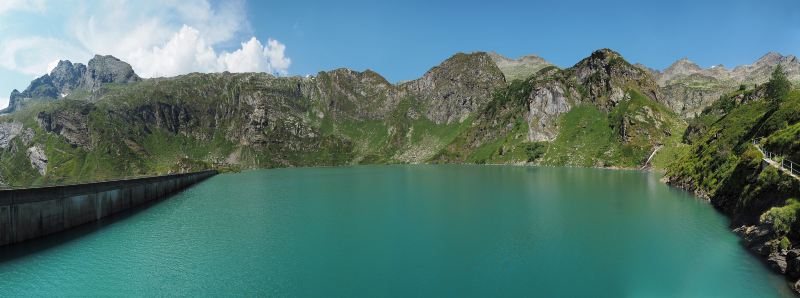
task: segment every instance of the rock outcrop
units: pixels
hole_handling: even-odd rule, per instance
[[[30,165],[41,175],[43,176],[47,174],[48,159],[45,153],[42,145],[38,144],[27,149],[27,155],[30,161]]]
[[[69,144],[75,147],[79,146],[88,149],[92,148],[91,138],[88,126],[88,120],[89,114],[93,108],[91,105],[83,105],[82,109],[74,110],[61,110],[50,113],[44,112],[39,112],[36,116],[36,120],[41,128],[45,131],[54,133],[65,137]]]
[[[13,121],[11,122],[6,122],[0,123],[0,149],[6,149],[10,147],[13,139],[20,135],[23,131],[23,127],[22,123]]]
[[[528,141],[553,141],[557,135],[559,129],[557,120],[560,115],[569,111],[572,107],[575,101],[570,99],[580,98],[578,92],[574,89],[564,85],[557,81],[549,81],[536,85],[528,97],[528,104],[526,120],[529,124],[528,135]]]

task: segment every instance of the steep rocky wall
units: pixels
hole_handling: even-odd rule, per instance
[[[114,181],[47,187],[5,190],[0,192],[0,246],[25,241],[61,231],[86,223],[94,221],[148,202],[159,199],[190,186],[216,174],[217,170]]]

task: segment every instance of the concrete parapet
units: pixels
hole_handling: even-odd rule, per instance
[[[19,242],[44,236],[97,220],[164,197],[188,187],[207,178],[217,174],[217,170],[141,178],[68,185],[18,189],[0,190],[0,246]]]

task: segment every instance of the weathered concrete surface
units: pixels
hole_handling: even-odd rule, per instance
[[[48,187],[4,190],[0,191],[0,246],[19,242],[44,236],[86,223],[91,222],[148,202],[159,199],[190,186],[207,178],[217,174],[217,170],[123,180]]]

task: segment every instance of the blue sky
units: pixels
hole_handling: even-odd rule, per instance
[[[625,1],[621,0],[591,1],[583,0],[549,1],[271,1],[146,0],[142,1],[122,0],[109,2],[83,1],[4,0],[0,7],[0,107],[4,105],[12,88],[24,89],[31,79],[45,73],[59,58],[85,62],[93,53],[112,54],[130,62],[136,71],[146,77],[172,75],[194,71],[263,71],[284,75],[304,75],[340,67],[376,70],[393,82],[415,78],[456,52],[493,51],[512,57],[534,53],[560,66],[570,66],[596,49],[607,47],[620,51],[630,62],[640,62],[657,69],[663,69],[679,58],[686,57],[703,66],[722,64],[732,66],[750,63],[769,51],[800,55],[800,0]]]

